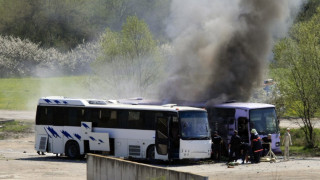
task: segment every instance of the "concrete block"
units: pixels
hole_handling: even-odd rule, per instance
[[[203,176],[195,174],[185,172],[181,172],[160,167],[134,162],[111,157],[104,156],[93,154],[87,154],[87,179],[90,180],[150,180],[208,180],[208,177]]]

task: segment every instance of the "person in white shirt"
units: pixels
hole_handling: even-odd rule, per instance
[[[287,132],[285,133],[284,138],[282,144],[283,145],[285,146],[284,159],[286,161],[290,160],[289,159],[289,146],[292,146],[292,142],[290,132],[290,128],[287,128]]]

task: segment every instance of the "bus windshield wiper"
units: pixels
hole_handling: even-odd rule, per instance
[[[192,140],[194,138],[192,137],[183,137],[183,139],[188,140]]]
[[[207,137],[185,137],[182,139],[189,140],[207,140],[211,138]]]

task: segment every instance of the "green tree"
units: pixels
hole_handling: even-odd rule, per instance
[[[320,5],[320,1],[318,0],[310,0],[306,2],[302,8],[302,9],[297,18],[297,21],[305,21],[310,20],[313,16],[314,15],[317,13],[317,9]]]
[[[316,146],[315,141],[314,124],[313,119],[319,111],[320,106],[320,43],[320,24],[318,23],[320,20],[320,8],[318,8],[316,14],[309,20],[300,22],[294,25],[290,33],[289,37],[283,39],[277,43],[274,49],[275,60],[271,65],[271,72],[273,77],[277,83],[278,93],[283,100],[285,109],[288,114],[301,118],[302,122],[301,127],[304,131],[306,138],[307,146],[312,147]]]
[[[142,95],[146,95],[149,87],[153,85],[160,73],[161,57],[156,43],[146,23],[135,16],[129,16],[127,19],[120,32],[114,32],[108,28],[104,34],[103,34],[101,42],[101,50],[102,54],[98,57],[97,61],[92,64],[92,66],[98,76],[103,77],[105,81],[109,84],[118,95],[122,97],[126,96]]]

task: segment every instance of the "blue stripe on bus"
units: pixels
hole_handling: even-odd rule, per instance
[[[61,130],[61,133],[66,137],[69,139],[74,139],[72,137],[67,131]]]
[[[51,127],[47,127],[47,128],[52,135],[53,137],[57,138],[57,137],[61,138],[57,132]]]
[[[90,129],[90,128],[86,123],[82,123],[82,127],[83,125],[86,129]]]
[[[44,99],[44,101],[50,104],[52,102],[48,99]]]
[[[77,139],[81,140],[81,136],[80,135],[75,133],[74,135]]]
[[[46,128],[44,126],[44,129],[48,135],[49,138],[52,138],[50,134],[48,132]]]

